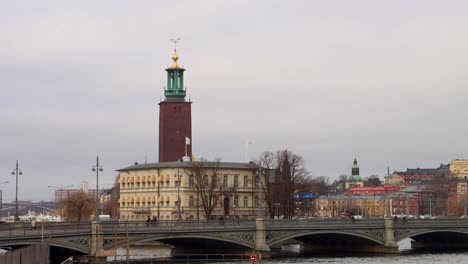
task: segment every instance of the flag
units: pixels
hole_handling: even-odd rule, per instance
[[[185,136],[185,141],[186,145],[190,145],[190,138],[186,137]]]

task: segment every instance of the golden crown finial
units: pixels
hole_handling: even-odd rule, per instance
[[[177,54],[177,52],[176,48],[177,42],[181,40],[180,38],[174,38],[170,39],[174,44],[174,53],[172,57],[173,61],[172,65],[168,68],[175,69],[181,68],[178,64],[177,62],[179,58]]]

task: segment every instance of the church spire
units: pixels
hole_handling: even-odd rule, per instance
[[[165,97],[186,97],[186,92],[184,88],[183,77],[183,73],[185,70],[178,63],[179,55],[178,57],[176,46],[177,42],[180,41],[180,37],[175,39],[171,39],[172,42],[174,42],[174,53],[172,56],[173,64],[166,69],[167,73],[167,84],[166,88],[164,92]]]

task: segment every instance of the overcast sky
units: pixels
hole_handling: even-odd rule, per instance
[[[456,158],[468,158],[468,110],[468,1],[375,1],[271,1],[115,1],[1,1],[0,5],[0,173],[0,182],[10,181],[2,186],[4,201],[13,201],[15,193],[15,178],[11,173],[18,158],[23,174],[19,179],[19,200],[52,200],[54,190],[47,185],[63,186],[87,181],[95,187],[95,174],[90,170],[99,154],[104,171],[100,176],[101,187],[109,187],[117,175],[116,170],[136,162],[157,162],[158,136],[158,105],[166,79],[165,68],[170,65],[173,47],[169,39],[173,37],[183,38],[178,47],[181,65],[186,68],[185,81],[192,101],[193,151],[196,157],[243,162],[246,154],[245,141],[251,141],[247,157],[254,160],[261,152],[286,148],[304,157],[312,176],[326,175],[333,179],[344,173],[349,174],[353,159],[357,157],[363,177],[376,174],[383,178],[389,165],[391,171],[409,168],[435,167]]]

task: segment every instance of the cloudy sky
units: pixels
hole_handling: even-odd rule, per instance
[[[468,158],[468,116],[467,112],[468,82],[468,1],[406,1],[273,1],[216,1],[2,1],[0,5],[0,182],[10,181],[0,187],[5,201],[14,200],[15,178],[11,173],[17,159],[24,174],[19,179],[19,200],[52,200],[53,186],[78,185],[83,180],[95,185],[95,175],[90,171],[99,154],[104,170],[100,178],[103,187],[109,187],[117,174],[115,170],[137,162],[157,162],[158,136],[158,105],[166,77],[165,69],[171,62],[172,49],[170,37],[182,37],[179,47],[180,63],[187,69],[185,79],[192,100],[193,150],[197,157],[244,162],[246,154],[245,141],[252,141],[247,156],[252,160],[265,150],[289,149],[303,156],[312,175],[334,178],[343,173],[349,173],[353,158],[358,158],[363,176],[377,174],[383,177],[389,165],[391,171],[421,167],[433,167],[457,158]]]

